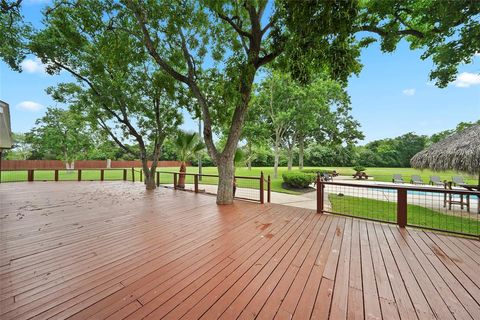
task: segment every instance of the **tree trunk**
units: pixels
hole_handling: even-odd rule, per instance
[[[146,187],[147,190],[152,190],[156,189],[155,177],[156,171],[156,165],[154,166],[153,162],[152,164],[152,168],[148,168],[148,160],[144,157],[143,156],[141,160],[142,162],[142,167],[144,175],[144,183]]]
[[[177,185],[177,189],[178,188],[184,189],[185,187],[185,178],[186,178],[185,174],[180,174],[179,177]],[[182,161],[179,172],[185,173],[186,171],[186,163]]]
[[[155,171],[150,170],[152,169],[148,169],[145,171],[144,169],[144,182],[147,190],[152,190],[156,189],[155,175]]]
[[[278,178],[278,172],[279,158],[279,154],[280,152],[278,144],[276,144],[274,148],[274,177],[275,179]]]
[[[217,201],[216,201],[218,205],[231,204],[233,203],[233,195],[234,173],[234,167],[233,160],[223,159],[219,159],[217,164],[219,177],[217,195]]]
[[[303,136],[299,138],[299,169],[301,170],[303,169],[304,155],[304,138]]]
[[[288,167],[288,171],[291,171],[292,170],[293,162],[293,148],[294,147],[290,146],[288,148],[288,158],[287,163]]]

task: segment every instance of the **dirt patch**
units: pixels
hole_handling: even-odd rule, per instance
[[[270,239],[274,236],[273,234],[269,233],[265,235],[265,238]]]

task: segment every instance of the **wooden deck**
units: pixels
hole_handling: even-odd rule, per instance
[[[480,319],[480,242],[411,229],[401,230],[394,226],[334,216],[316,214],[311,210],[275,205],[266,205],[238,202],[231,206],[216,206],[214,197],[164,189],[146,192],[140,183],[122,182],[37,182],[0,185],[0,215],[1,233],[0,256],[0,319],[54,318],[91,319],[236,319],[344,319],[432,319]]]

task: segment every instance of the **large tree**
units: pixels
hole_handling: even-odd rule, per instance
[[[45,28],[35,34],[28,47],[46,64],[48,73],[64,71],[72,75],[75,82],[65,83],[49,90],[56,100],[73,104],[78,112],[92,122],[92,128],[104,130],[122,149],[141,160],[147,189],[155,189],[155,173],[163,141],[181,122],[180,106],[178,96],[182,94],[182,90],[178,90],[172,80],[156,68],[143,46],[139,46],[134,37],[128,32],[129,22],[115,15],[119,8],[116,3],[95,1],[66,2],[56,1],[48,12],[44,22]],[[130,141],[135,142],[139,149],[131,147]],[[153,160],[149,168],[147,160]]]
[[[48,108],[46,114],[36,121],[36,125],[31,131],[26,134],[26,142],[30,144],[33,155],[42,155],[42,158],[46,158],[62,160],[66,164],[67,168],[72,165],[75,160],[81,159],[85,159],[89,151],[93,145],[93,140],[91,131],[89,127],[82,117],[76,112],[70,109]]]
[[[307,82],[311,79],[311,71],[325,70],[337,79],[345,81],[351,73],[360,71],[360,65],[357,60],[361,47],[369,44],[373,40],[356,34],[363,32],[372,32],[381,37],[383,51],[392,51],[403,37],[415,48],[425,48],[424,58],[432,57],[437,68],[431,75],[439,86],[444,86],[455,76],[457,64],[470,59],[474,52],[479,51],[478,34],[478,16],[480,3],[475,1],[445,1],[441,0],[421,1],[308,1],[285,0],[272,3],[265,0],[229,1],[169,1],[168,5],[157,1],[124,0],[127,10],[137,19],[138,27],[136,33],[159,66],[173,78],[188,87],[200,106],[204,123],[204,138],[210,155],[219,169],[220,174],[217,203],[232,203],[233,158],[250,100],[255,76],[258,70],[284,54],[288,67],[295,77]],[[226,120],[229,125],[229,133],[224,149],[217,149],[213,141],[212,128],[218,119]],[[225,101],[224,105],[218,106],[219,99]]]

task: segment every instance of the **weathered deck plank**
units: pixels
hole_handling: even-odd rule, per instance
[[[216,206],[213,197],[163,189],[148,193],[140,183],[120,182],[38,182],[0,185],[0,319],[46,319],[50,318],[93,319],[217,319],[363,319],[415,319],[419,318],[476,319],[480,313],[480,245],[479,241],[441,235],[416,229],[402,230],[395,226],[329,215],[319,215],[309,210],[275,205],[261,205],[238,201],[232,206]]]

